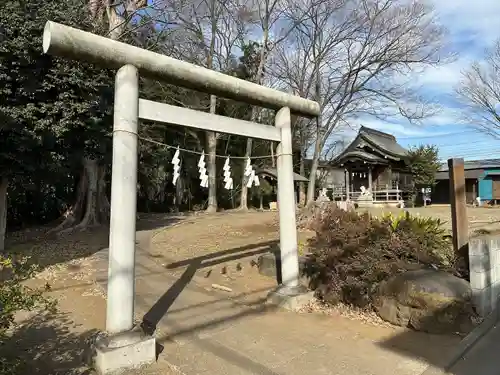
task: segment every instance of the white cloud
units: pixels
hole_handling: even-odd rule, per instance
[[[461,76],[461,73],[469,67],[472,60],[469,56],[463,56],[455,61],[438,67],[432,67],[428,68],[423,71],[416,74],[415,80],[414,84],[422,87],[428,90],[438,90],[450,93],[460,80]]]
[[[441,22],[448,28],[453,38],[458,42],[473,42],[477,47],[484,48],[488,47],[500,36],[498,30],[498,16],[500,13],[500,2],[497,0],[479,0],[475,1],[467,0],[432,0]]]
[[[455,61],[433,68],[427,68],[416,71],[409,76],[393,77],[391,79],[401,80],[401,84],[409,82],[413,89],[418,88],[423,96],[431,100],[437,100],[441,108],[437,114],[423,120],[421,126],[417,126],[406,123],[402,118],[397,119],[392,118],[390,122],[372,118],[363,118],[356,121],[356,125],[362,125],[390,133],[401,138],[414,138],[450,134],[450,136],[442,139],[453,144],[455,137],[454,132],[458,138],[464,131],[464,125],[461,121],[460,107],[456,104],[454,90],[460,81],[462,72],[468,68],[473,60],[482,60],[486,49],[492,46],[496,39],[500,37],[500,29],[498,25],[500,10],[500,0],[479,0],[475,2],[468,0],[427,0],[433,3],[440,21],[449,31],[449,38],[445,47],[447,52],[454,52],[458,55]],[[335,133],[339,136],[354,135],[354,130],[339,130]]]
[[[420,89],[422,94],[430,99],[438,100],[442,110],[436,115],[426,119],[423,123],[428,132],[432,127],[443,126],[452,126],[460,122],[460,108],[456,108],[454,91],[460,81],[462,74],[474,60],[482,60],[486,49],[492,46],[496,39],[500,37],[500,30],[498,26],[498,22],[500,11],[500,0],[479,0],[475,2],[468,0],[429,0],[434,6],[440,22],[448,29],[450,34],[446,50],[458,54],[455,61],[436,67],[429,67],[413,73],[410,78],[412,87]],[[412,130],[405,130],[406,134]]]
[[[425,125],[429,127],[434,126],[447,126],[457,124],[459,115],[455,110],[448,108],[444,108],[442,112],[428,118],[423,121]]]
[[[391,122],[386,121],[375,118],[365,118],[359,120],[355,130],[357,131],[361,125],[362,126],[375,129],[391,134],[397,137],[400,136],[423,136],[427,134],[426,129],[422,127],[409,124],[403,124]]]
[[[463,71],[475,60],[480,60],[484,55],[485,50],[493,45],[496,39],[500,37],[500,31],[498,24],[500,9],[500,0],[480,0],[476,1],[464,0],[431,0],[435,8],[439,21],[450,31],[449,50],[458,54],[458,58],[454,62],[435,68],[429,68],[422,72],[416,74],[416,80],[415,84],[419,84],[432,91],[439,90],[450,94],[459,81]]]

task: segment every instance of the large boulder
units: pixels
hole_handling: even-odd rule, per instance
[[[373,301],[375,309],[381,318],[393,324],[412,328],[416,330],[434,333],[459,332],[466,332],[471,329],[472,321],[471,287],[468,282],[449,273],[432,269],[421,269],[406,272],[393,277],[381,284]]]

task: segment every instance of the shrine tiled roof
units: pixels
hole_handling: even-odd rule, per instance
[[[405,157],[407,154],[407,150],[397,143],[396,138],[392,135],[387,133],[381,132],[377,130],[365,127],[360,128],[359,135],[369,141],[382,150],[397,156]]]
[[[334,159],[333,163],[336,164],[342,163],[347,160],[352,160],[357,159],[372,163],[376,163],[387,164],[389,160],[394,160],[398,161],[406,159],[407,154],[407,150],[397,143],[396,139],[393,135],[369,128],[365,127],[361,127],[356,138],[351,143],[347,148]]]

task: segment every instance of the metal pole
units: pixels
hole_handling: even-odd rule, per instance
[[[116,75],[113,133],[113,149],[111,195],[111,212],[110,225],[108,283],[106,329],[110,334],[128,331],[133,328],[135,287],[135,263],[136,217],[137,172],[138,160],[138,140],[137,136],[138,126],[139,80],[137,69],[131,65],[126,65],[119,69]]]
[[[294,182],[293,171],[291,120],[290,109],[286,107],[278,111],[276,115],[275,122],[276,127],[281,129],[281,135],[282,139],[277,149],[278,200],[279,208],[280,251],[282,284],[285,288],[296,289],[299,285],[298,243],[297,238],[296,218],[294,192],[293,186]]]

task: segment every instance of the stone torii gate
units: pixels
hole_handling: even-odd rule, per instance
[[[317,117],[321,111],[318,103],[159,54],[53,22],[48,21],[45,26],[43,38],[43,51],[48,54],[98,64],[107,68],[116,68],[113,134],[113,149],[111,195],[111,207],[106,328],[109,337],[97,343],[95,362],[97,371],[103,374],[109,374],[121,369],[138,366],[155,360],[155,340],[134,326],[136,206],[138,155],[138,120],[143,119],[279,142],[277,154],[280,248],[282,283],[272,297],[288,304],[304,295],[304,290],[300,287],[299,276],[292,153],[291,113],[308,117]],[[221,116],[155,102],[139,99],[139,75],[207,93],[277,110],[275,127]]]

